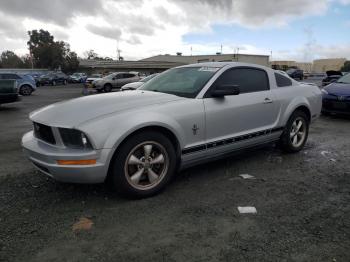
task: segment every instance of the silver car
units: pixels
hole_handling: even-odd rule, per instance
[[[293,153],[302,150],[308,136],[309,124],[319,116],[321,111],[321,92],[317,86],[300,84],[286,75],[265,67],[251,64],[219,62],[213,63],[195,64],[171,69],[146,83],[139,90],[84,97],[54,104],[29,114],[35,128],[23,136],[22,145],[31,162],[42,172],[58,181],[80,183],[100,183],[106,181],[122,194],[133,197],[147,197],[155,194],[164,188],[179,169],[223,157],[232,152],[266,143],[278,141],[284,151]]]
[[[100,79],[96,79],[96,80],[92,82],[93,88],[100,92],[102,91],[106,92],[110,92],[114,89],[119,89],[126,84],[139,81],[140,77],[138,73],[136,72],[128,72],[130,73],[124,72],[116,72],[104,77]]]

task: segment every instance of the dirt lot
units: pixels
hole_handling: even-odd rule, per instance
[[[293,155],[284,155],[274,145],[226,159],[197,167],[181,172],[165,192],[153,198],[137,201],[125,200],[108,191],[104,185],[80,185],[60,184],[36,172],[22,154],[20,146],[20,137],[32,127],[27,118],[29,112],[41,106],[65,99],[80,96],[81,88],[77,86],[62,87],[42,87],[30,97],[25,97],[22,102],[0,107],[0,261],[350,261],[350,145],[349,140],[350,118],[322,117],[312,126],[308,143],[304,151]],[[239,214],[237,206],[255,206],[258,214]],[[74,231],[72,226],[81,218],[86,218],[88,230]],[[239,179],[238,174],[249,174],[255,176],[254,180]]]

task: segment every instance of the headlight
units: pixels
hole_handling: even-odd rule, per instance
[[[323,92],[321,93],[328,95],[329,93],[324,89],[320,90]]]
[[[59,128],[59,131],[63,142],[66,147],[76,149],[92,149],[92,146],[87,136],[82,132],[78,130],[72,129],[63,128]]]

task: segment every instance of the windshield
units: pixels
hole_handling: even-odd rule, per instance
[[[349,73],[344,76],[340,78],[339,78],[337,82],[340,83],[350,84],[350,73]]]
[[[288,74],[291,74],[295,72],[297,70],[295,69],[289,69],[285,72]]]
[[[110,74],[102,78],[108,79],[111,79],[115,76],[117,75],[115,73],[111,73],[113,74]]]
[[[145,83],[147,82],[156,76],[158,74],[154,74],[150,75],[146,77],[139,81]]]
[[[163,73],[144,84],[139,90],[145,90],[172,94],[183,97],[194,98],[201,90],[204,86],[219,69],[215,67],[185,67],[179,68],[171,69]]]
[[[99,74],[92,74],[91,77],[94,78],[101,78],[101,75]]]

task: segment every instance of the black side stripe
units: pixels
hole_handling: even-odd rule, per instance
[[[240,136],[236,137],[229,138],[224,140],[220,140],[213,142],[212,142],[205,144],[199,145],[192,147],[186,148],[182,150],[182,154],[189,154],[217,147],[231,144],[258,137],[269,134],[278,132],[283,131],[284,127],[280,127],[272,129],[257,132]]]

